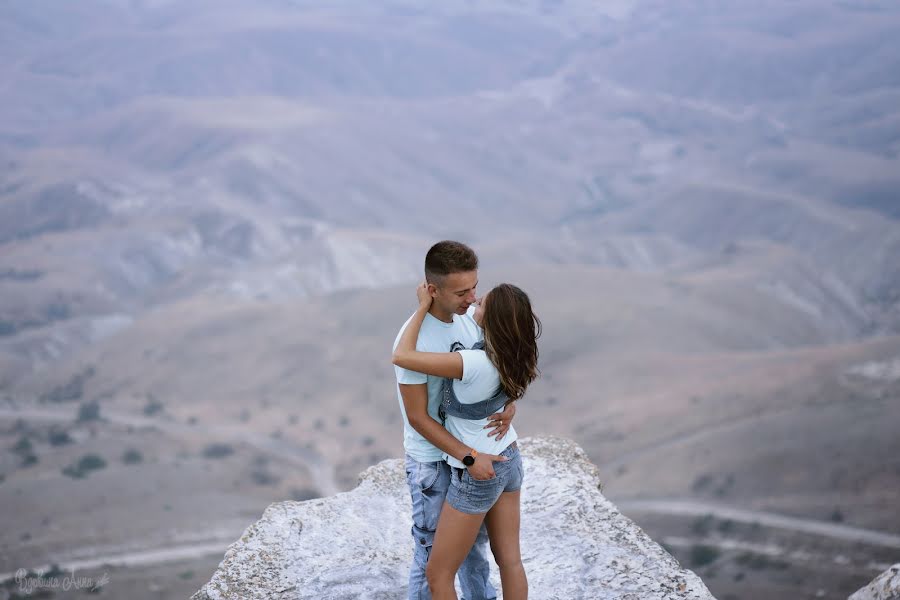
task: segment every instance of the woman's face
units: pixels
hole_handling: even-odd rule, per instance
[[[487,299],[489,294],[486,294],[480,298],[476,299],[476,308],[473,314],[473,318],[478,326],[482,327],[484,313]]]

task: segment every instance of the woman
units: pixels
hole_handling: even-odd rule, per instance
[[[510,427],[505,439],[497,440],[487,436],[487,418],[499,405],[519,399],[538,374],[536,342],[542,326],[532,310],[528,295],[512,284],[500,284],[479,301],[473,317],[484,333],[484,343],[470,349],[439,353],[417,351],[415,347],[421,325],[431,306],[432,297],[424,283],[417,288],[419,307],[403,333],[394,354],[394,365],[445,379],[441,407],[447,430],[472,449],[470,456],[485,453],[504,456],[506,461],[494,463],[494,477],[484,480],[472,479],[463,461],[445,454],[445,459],[453,468],[450,488],[442,510],[426,572],[433,600],[456,599],[454,577],[474,542],[483,521],[486,525],[493,553],[500,571],[503,596],[506,600],[527,599],[528,586],[519,548],[520,494],[523,472],[514,429]]]

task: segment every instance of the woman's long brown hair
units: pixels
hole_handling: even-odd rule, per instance
[[[486,296],[482,322],[485,340],[485,348],[488,356],[499,372],[502,387],[509,398],[515,401],[523,396],[529,384],[539,375],[537,338],[541,335],[541,322],[533,312],[530,301],[526,293],[516,286],[505,283],[494,287]]]

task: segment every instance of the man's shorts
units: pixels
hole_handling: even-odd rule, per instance
[[[493,462],[495,474],[493,478],[486,480],[477,480],[472,478],[467,469],[451,468],[451,478],[449,490],[447,494],[447,502],[455,509],[466,514],[480,514],[487,513],[504,492],[517,492],[521,487],[524,475],[521,457],[515,441],[499,454],[509,458],[506,462]]]

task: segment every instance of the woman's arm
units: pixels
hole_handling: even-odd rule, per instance
[[[417,295],[419,299],[419,307],[408,323],[401,337],[393,354],[393,364],[403,368],[434,376],[461,379],[463,375],[463,364],[461,355],[456,352],[421,352],[416,350],[416,344],[421,327],[426,315],[431,307],[432,297],[425,284],[417,287]]]

